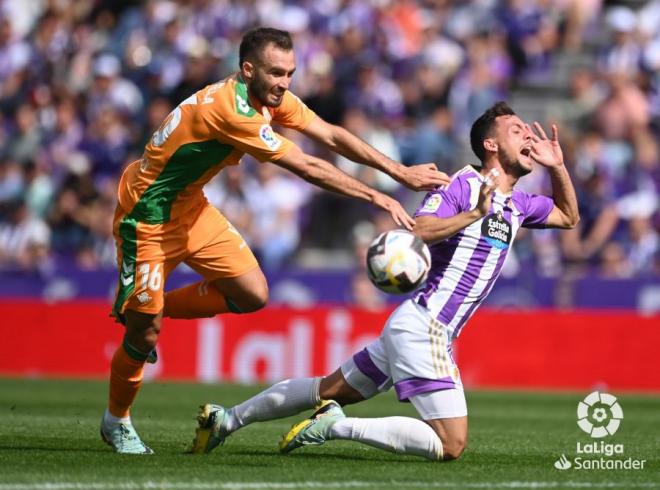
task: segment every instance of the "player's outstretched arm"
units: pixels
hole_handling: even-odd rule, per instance
[[[309,182],[321,188],[339,193],[349,197],[357,198],[371,203],[389,212],[396,224],[411,230],[415,222],[403,208],[399,202],[369,187],[341,171],[327,161],[303,153],[299,148],[294,146],[288,153],[273,163],[292,172]]]
[[[441,218],[434,215],[423,215],[415,218],[415,226],[413,230],[425,243],[432,244],[447,239],[486,215],[491,204],[494,190],[499,183],[499,178],[496,175],[489,180],[483,182],[480,188],[478,200],[476,207],[470,210],[462,212],[446,218]]]
[[[557,125],[552,124],[552,139],[548,138],[541,125],[535,121],[534,126],[532,149],[530,155],[533,160],[548,169],[551,179],[554,207],[547,219],[545,226],[559,228],[574,228],[579,221],[578,205],[575,191],[567,170],[564,164],[563,153],[559,142]]]
[[[342,127],[330,124],[319,117],[315,117],[303,131],[303,133],[326,146],[331,150],[357,163],[366,165],[386,173],[399,182],[409,188],[416,191],[425,190],[430,190],[440,185],[448,184],[451,178],[445,173],[439,171],[434,163],[426,163],[407,167],[391,159]]]

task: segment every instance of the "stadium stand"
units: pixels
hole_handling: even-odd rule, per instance
[[[521,238],[504,274],[515,281],[524,270],[539,279],[577,277],[657,281],[660,270],[659,212],[660,158],[660,1],[605,2],[600,0],[525,1],[467,0],[313,2],[209,0],[124,2],[70,0],[16,1],[3,1],[0,14],[0,278],[49,274],[54,270],[85,272],[113,269],[115,259],[111,225],[118,176],[123,166],[140,156],[143,144],[172,108],[192,92],[237,70],[237,44],[246,28],[268,24],[294,33],[298,66],[292,90],[328,121],[341,124],[385,153],[408,164],[436,161],[443,170],[454,170],[475,159],[468,153],[467,130],[472,120],[497,99],[507,99],[524,118],[560,122],[568,164],[579,194],[582,220],[577,230],[537,232]],[[246,159],[241,166],[223,172],[208,186],[207,195],[243,233],[265,267],[275,273],[293,267],[353,269],[368,238],[393,225],[365,205],[318,191],[274,167]],[[393,181],[339,159],[340,168],[406,201],[410,210],[423,197],[403,190]],[[535,172],[520,185],[533,192],[549,192],[545,173]],[[356,278],[352,287],[361,292],[365,286]]]

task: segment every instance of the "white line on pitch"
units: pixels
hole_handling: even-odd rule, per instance
[[[389,480],[391,481],[359,481],[331,482],[316,481],[294,482],[170,482],[166,481],[126,482],[52,482],[30,483],[0,483],[0,490],[108,490],[112,489],[127,490],[211,490],[215,489],[226,490],[292,490],[310,488],[348,489],[355,488],[426,488],[449,489],[547,489],[562,488],[587,489],[591,488],[660,489],[660,484],[639,482],[592,482],[570,481],[521,481],[487,482],[457,482],[453,483],[402,481]]]

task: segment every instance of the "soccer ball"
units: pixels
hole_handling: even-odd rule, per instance
[[[391,230],[380,235],[372,242],[367,253],[367,267],[368,275],[373,284],[381,290],[391,294],[402,294],[411,292],[421,285],[426,279],[430,268],[431,260],[429,249],[422,239],[410,232],[403,230]]]

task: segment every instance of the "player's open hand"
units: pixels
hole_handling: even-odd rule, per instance
[[[407,213],[398,201],[382,193],[377,193],[373,199],[373,203],[377,206],[389,212],[391,216],[396,224],[405,228],[410,231],[413,227],[415,223],[414,219]]]
[[[534,130],[537,132],[531,131],[533,141],[530,156],[534,161],[545,167],[558,167],[564,164],[563,154],[558,137],[558,130],[556,124],[552,124],[552,139],[549,139],[542,127],[538,122],[534,122]]]
[[[475,209],[479,214],[482,217],[486,216],[490,209],[495,189],[496,189],[499,184],[499,172],[492,170],[484,179],[480,187],[478,199]]]
[[[399,180],[402,184],[414,191],[431,190],[441,185],[449,184],[450,178],[446,173],[439,171],[434,163],[424,163],[415,165],[408,167],[404,167],[403,175]]]

